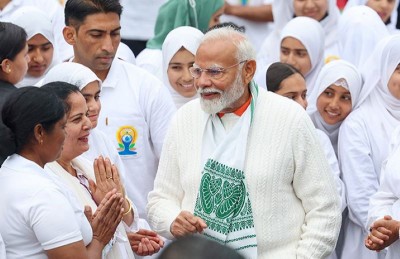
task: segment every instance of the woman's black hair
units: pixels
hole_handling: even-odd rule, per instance
[[[7,136],[3,136],[8,139],[0,139],[0,145],[5,141],[11,138],[15,146],[9,148],[9,155],[20,152],[24,147],[30,143],[34,135],[34,129],[36,125],[41,124],[46,132],[51,132],[58,121],[64,117],[65,113],[64,106],[60,99],[54,94],[40,88],[31,86],[18,89],[11,94],[9,96],[2,109],[2,119],[4,124],[8,129]]]
[[[65,112],[68,114],[71,108],[69,103],[68,100],[69,96],[73,93],[80,93],[80,91],[78,87],[74,85],[65,82],[57,81],[55,82],[51,82],[44,85],[41,88],[50,92],[54,93],[63,103],[65,108]]]
[[[0,63],[5,59],[14,60],[18,53],[19,53],[25,48],[27,40],[27,35],[24,29],[17,25],[11,23],[5,22],[0,22]]]
[[[290,76],[297,73],[301,75],[304,78],[302,74],[295,68],[292,65],[284,63],[279,62],[275,62],[269,66],[266,72],[266,86],[268,91],[274,92],[279,91],[281,87],[280,86],[281,82]]]

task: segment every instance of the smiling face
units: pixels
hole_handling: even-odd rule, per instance
[[[366,5],[376,11],[381,18],[384,23],[386,23],[389,19],[395,7],[396,0],[368,0],[366,3]]]
[[[87,116],[88,110],[85,99],[82,94],[78,92],[79,93],[73,93],[68,97],[67,101],[70,106],[70,110],[67,115],[67,122],[65,128],[66,136],[64,144],[64,148],[61,155],[61,158],[66,161],[69,161],[87,151],[89,148],[88,142],[89,132],[91,128],[91,122]]]
[[[92,128],[94,128],[97,126],[99,114],[101,110],[100,93],[101,92],[99,83],[98,81],[95,81],[91,82],[82,89],[81,92],[85,99],[88,110],[88,118],[89,118],[91,122]]]
[[[181,48],[172,58],[169,63],[167,71],[169,82],[173,89],[181,95],[181,96],[189,98],[194,96],[196,94],[196,90],[194,87],[194,81],[188,69],[193,66],[194,60],[194,55],[190,52],[184,48]]]
[[[281,44],[280,55],[280,61],[283,63],[289,64],[296,68],[305,77],[312,68],[311,61],[310,57],[307,50],[303,44],[297,39],[292,37],[287,37],[282,40]]]
[[[307,101],[306,96],[307,92],[305,79],[299,74],[295,73],[283,80],[280,84],[280,89],[274,93],[284,96],[298,103],[305,109],[306,109],[308,104]]]
[[[41,77],[45,73],[52,62],[54,49],[52,43],[46,38],[41,34],[37,34],[28,40],[28,54],[30,58],[30,61],[28,65],[28,69],[27,74],[33,77]]]
[[[332,84],[328,87],[320,95],[317,100],[317,109],[324,121],[329,125],[333,125],[344,120],[348,116],[352,109],[352,102],[350,92],[342,86],[337,86]]]
[[[246,83],[242,80],[243,68],[246,64],[240,66],[236,57],[231,53],[236,53],[236,49],[233,43],[221,40],[202,43],[199,47],[196,54],[194,66],[202,69],[217,68],[215,67],[224,68],[232,67],[224,71],[220,78],[216,79],[211,77],[204,72],[201,73],[199,78],[195,79],[194,83],[200,95],[200,102],[204,111],[208,113],[227,112],[231,112],[239,108],[242,104],[246,102],[249,96],[249,91]],[[238,65],[231,67],[231,66],[236,64]]]
[[[328,0],[294,0],[293,2],[294,12],[297,17],[302,16],[304,16],[312,18],[318,21],[321,21],[325,16],[328,10]]]

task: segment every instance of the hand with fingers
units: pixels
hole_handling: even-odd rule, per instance
[[[114,189],[106,194],[104,198],[100,203],[91,220],[91,224],[93,231],[93,240],[96,240],[104,246],[110,241],[114,234],[118,225],[121,221],[123,216],[124,210],[122,206],[124,200],[121,194]],[[87,215],[91,213],[85,213]]]
[[[164,246],[164,242],[160,236],[155,232],[150,230],[142,229],[135,233],[127,233],[130,243],[132,250],[137,254],[141,256],[145,256],[154,254],[158,252]]]
[[[177,238],[177,237],[181,237],[190,234],[197,233],[201,233],[206,227],[207,229],[207,225],[204,220],[194,215],[188,211],[182,211],[173,222],[171,225],[170,230],[173,236]]]
[[[389,246],[394,242],[399,239],[399,234],[400,222],[392,219],[392,216],[386,215],[383,219],[379,219],[372,224],[370,228],[370,233],[367,237],[365,241],[365,245],[368,249],[372,250],[379,251]]]
[[[96,180],[96,184],[93,180],[89,179],[89,188],[96,203],[99,204],[106,194],[107,193],[112,190],[115,189],[125,197],[125,192],[123,186],[121,182],[117,168],[111,162],[108,158],[103,158],[101,155],[99,158],[95,159],[93,167],[94,167],[94,171]]]

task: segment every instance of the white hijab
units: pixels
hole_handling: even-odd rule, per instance
[[[281,32],[287,23],[295,17],[293,4],[294,0],[273,0],[272,9],[274,20],[274,29],[265,40],[261,48],[260,48],[257,60],[262,63],[270,63],[279,61],[279,55]],[[327,0],[328,4],[327,16],[319,22],[324,30],[325,40],[324,46],[325,50],[325,56],[330,55],[337,55],[337,24],[340,16],[340,12],[336,4],[336,0]],[[300,29],[306,31],[308,27],[304,27]]]
[[[397,17],[398,16],[397,9],[399,2],[399,0],[396,0],[395,6],[392,12],[390,19],[390,23],[389,23],[386,25],[389,31],[392,31],[396,29]],[[356,6],[362,5],[366,5],[368,1],[369,0],[349,0],[346,4],[344,10],[345,11],[350,8]],[[379,15],[378,17],[380,18]]]
[[[360,98],[358,106],[367,106],[371,111],[371,115],[375,114],[381,118],[385,118],[385,122],[387,126],[391,126],[395,128],[400,122],[400,100],[396,99],[389,91],[388,87],[388,83],[391,76],[400,62],[400,35],[394,35],[386,37],[380,41],[368,60],[362,68],[361,71],[364,81],[363,89]],[[391,133],[387,132],[390,138]]]
[[[339,55],[341,58],[350,62],[360,69],[361,65],[365,63],[378,42],[385,37],[389,35],[389,32],[379,16],[374,10],[366,6],[362,5],[363,6],[355,6],[350,8],[346,8],[340,19],[339,18],[338,33],[339,37],[338,42]]]
[[[38,34],[42,35],[52,44],[54,49],[53,54],[53,59],[50,65],[44,75],[40,77],[32,77],[27,74],[22,81],[17,84],[17,87],[32,86],[39,82],[49,70],[53,66],[58,63],[57,51],[55,47],[55,39],[53,31],[53,26],[51,21],[49,17],[41,10],[35,7],[31,6],[25,6],[20,8],[11,16],[10,21],[15,24],[21,27],[26,31],[27,35],[27,40]]]
[[[318,76],[316,83],[316,88],[317,98],[324,92],[326,88],[340,79],[344,79],[347,84],[347,88],[350,92],[352,103],[352,109],[357,106],[359,99],[361,91],[362,85],[362,79],[360,73],[355,66],[348,62],[343,60],[334,60],[325,65],[321,70]],[[310,116],[316,128],[321,130],[325,132],[328,136],[337,155],[337,149],[339,129],[342,122],[339,122],[333,125],[327,124],[323,119],[320,114],[316,109],[316,100],[312,104],[311,112]]]
[[[98,81],[101,88],[102,82],[91,69],[81,64],[72,62],[65,62],[57,65],[50,69],[43,81],[43,84],[59,81],[69,83],[78,87],[80,91],[91,82]]]
[[[324,57],[324,32],[319,22],[311,18],[305,17],[297,17],[293,19],[283,28],[280,39],[280,43],[285,37],[292,37],[300,41],[305,47],[307,51],[311,61],[311,70],[304,76],[306,80],[309,102],[313,102],[315,98],[313,94],[315,82],[319,72],[324,64],[323,55]],[[303,28],[307,28],[306,30]]]
[[[201,31],[193,27],[187,26],[181,26],[169,32],[163,43],[162,48],[163,70],[163,83],[167,86],[177,108],[179,108],[183,105],[189,101],[194,99],[198,97],[197,95],[188,98],[181,95],[172,87],[169,81],[167,72],[169,64],[171,60],[178,50],[179,50],[183,47],[194,55],[195,55],[201,40],[204,35]]]

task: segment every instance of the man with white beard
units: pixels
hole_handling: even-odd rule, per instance
[[[154,188],[150,193],[147,208],[149,222],[156,231],[168,238],[174,238],[195,233],[201,233],[210,238],[232,247],[249,258],[324,258],[329,255],[335,246],[341,223],[341,214],[338,195],[326,159],[315,135],[315,129],[305,111],[296,103],[260,88],[252,81],[256,67],[254,50],[245,36],[231,28],[219,28],[207,33],[199,46],[191,72],[200,98],[185,105],[175,115],[165,139]]]

